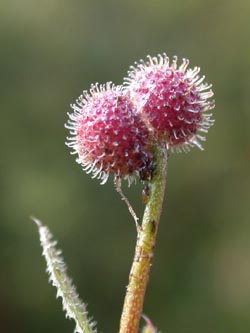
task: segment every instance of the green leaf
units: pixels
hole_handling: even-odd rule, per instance
[[[32,217],[32,220],[37,224],[40,238],[41,245],[43,249],[43,255],[45,258],[47,265],[47,271],[49,275],[49,280],[57,289],[57,297],[61,297],[62,299],[63,310],[66,312],[66,317],[74,320],[76,324],[75,328],[74,333],[96,333],[95,323],[88,318],[88,314],[86,310],[86,306],[80,299],[75,287],[72,282],[71,278],[68,277],[67,272],[67,268],[64,262],[62,255],[62,251],[56,248],[57,242],[53,240],[53,236],[47,226],[45,226],[36,218]]]

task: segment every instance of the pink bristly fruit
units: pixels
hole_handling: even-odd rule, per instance
[[[198,76],[200,68],[187,69],[189,62],[186,58],[178,68],[177,63],[177,57],[174,57],[171,64],[166,54],[155,57],[148,56],[148,62],[142,61],[134,67],[132,67],[125,81],[125,85],[128,94],[133,102],[137,105],[137,109],[145,123],[151,130],[157,139],[166,143],[168,147],[178,152],[183,151],[189,151],[190,147],[197,146],[203,150],[200,141],[204,141],[205,137],[200,135],[199,132],[207,132],[214,122],[211,118],[211,114],[205,112],[214,108],[214,101],[209,100],[213,95],[210,84],[202,83],[205,77]]]
[[[72,136],[68,138],[67,145],[74,150],[72,153],[78,154],[77,162],[81,164],[87,173],[92,173],[93,177],[100,179],[102,184],[106,182],[110,174],[114,174],[115,179],[125,177],[131,183],[134,179],[136,174],[139,174],[142,169],[147,167],[151,162],[152,155],[148,146],[149,132],[139,115],[135,111],[135,107],[129,98],[125,95],[121,86],[116,86],[110,82],[104,85],[93,85],[89,94],[86,90],[72,106],[74,112],[69,114],[69,119],[66,125]]]

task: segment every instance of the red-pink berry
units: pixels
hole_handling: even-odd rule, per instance
[[[149,165],[152,158],[152,154],[148,148],[148,140],[149,132],[147,128],[136,112],[133,104],[129,98],[125,95],[121,86],[114,86],[111,82],[104,85],[93,85],[89,94],[86,90],[72,106],[74,112],[69,115],[69,119],[66,127],[71,130],[67,145],[73,149],[73,153],[78,154],[77,162],[81,164],[87,173],[92,173],[94,177],[101,179],[102,183],[106,182],[110,174],[114,174],[117,178],[126,177],[130,184],[133,180],[135,174]]]
[[[143,61],[132,68],[125,80],[126,89],[130,97],[137,106],[142,118],[147,125],[151,129],[158,140],[163,140],[171,148],[177,151],[188,151],[195,145],[202,149],[200,142],[206,139],[198,133],[201,131],[206,133],[209,128],[215,121],[211,119],[211,115],[205,112],[214,108],[214,101],[209,100],[213,95],[210,85],[202,83],[205,77],[198,76],[200,68],[187,69],[189,62],[186,58],[178,68],[177,63],[177,57],[174,57],[171,65],[166,54],[151,58],[149,55],[147,63]]]

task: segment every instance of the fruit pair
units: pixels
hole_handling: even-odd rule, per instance
[[[74,112],[70,114],[66,127],[70,129],[70,135],[67,144],[78,155],[77,162],[81,164],[86,172],[100,179],[102,183],[106,182],[110,174],[114,174],[115,179],[125,177],[131,184],[136,175],[140,175],[142,170],[147,172],[152,168],[154,157],[154,145],[166,144],[169,149],[177,151],[189,151],[190,147],[197,146],[202,149],[200,142],[206,139],[198,133],[206,132],[214,122],[206,112],[214,107],[214,102],[209,100],[213,95],[210,85],[202,83],[205,77],[198,77],[200,68],[188,69],[189,60],[184,59],[181,65],[177,67],[177,56],[170,64],[168,56],[164,54],[153,58],[149,56],[147,62],[142,61],[130,70],[123,86],[116,86],[110,82],[104,85],[92,85],[89,94],[86,90],[72,106]]]

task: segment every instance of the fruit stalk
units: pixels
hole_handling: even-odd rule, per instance
[[[156,148],[155,155],[155,170],[153,171],[152,178],[149,184],[150,191],[148,197],[140,230],[139,229],[134,257],[129,277],[129,282],[126,293],[123,310],[120,323],[120,329],[119,333],[136,333],[138,332],[143,306],[146,289],[149,277],[150,269],[154,255],[158,227],[161,214],[164,197],[167,174],[167,166],[168,154],[166,146],[163,145]]]

